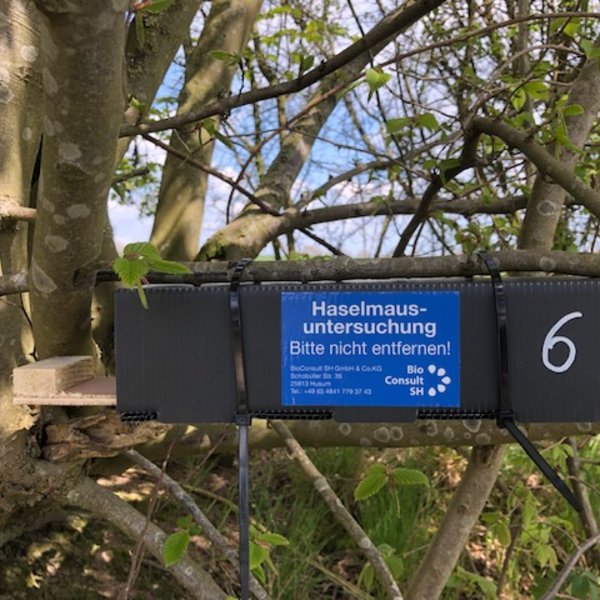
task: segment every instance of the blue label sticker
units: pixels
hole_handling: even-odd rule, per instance
[[[460,292],[444,292],[285,292],[281,293],[282,405],[287,406],[374,406],[397,407],[460,407]]]

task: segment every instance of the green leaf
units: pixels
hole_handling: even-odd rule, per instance
[[[425,113],[416,117],[416,122],[417,126],[420,126],[425,128],[432,132],[439,130],[440,126],[435,116],[431,113]]]
[[[552,568],[555,568],[558,562],[558,558],[554,549],[550,544],[537,544],[534,548],[534,555],[538,563],[541,568],[548,566]]]
[[[408,469],[399,467],[394,469],[392,472],[392,476],[395,482],[399,485],[429,485],[429,481],[426,475],[421,471],[413,469]]]
[[[527,95],[525,91],[522,87],[520,87],[514,91],[511,97],[511,102],[516,111],[520,111],[523,107],[527,100]]]
[[[600,47],[596,46],[592,41],[588,40],[583,40],[579,43],[581,47],[584,51],[588,60],[596,59],[600,58]]]
[[[262,585],[266,584],[266,574],[264,568],[261,566],[263,565],[259,565],[255,568],[251,570],[255,576],[259,581]]]
[[[150,269],[148,263],[144,260],[137,259],[131,260],[125,257],[117,257],[113,263],[113,269],[126,287],[133,287],[147,274]]]
[[[547,100],[549,96],[548,92],[548,88],[546,84],[542,81],[537,80],[533,80],[523,84],[522,89],[534,100]]]
[[[300,60],[299,67],[300,74],[311,69],[315,61],[315,57],[312,55],[303,55]]]
[[[144,258],[153,259],[161,259],[160,254],[154,245],[148,242],[134,242],[126,245],[123,251],[123,256],[126,257],[129,255],[138,255]]]
[[[386,563],[392,574],[395,579],[399,579],[402,574],[404,566],[402,559],[398,555],[394,554],[389,554],[384,557]]]
[[[387,132],[391,135],[395,134],[403,130],[407,127],[412,123],[412,119],[408,117],[402,117],[396,118],[388,119],[386,125]]]
[[[259,535],[256,539],[256,541],[261,542],[275,546],[288,546],[290,543],[288,539],[281,535],[276,533],[266,532]]]
[[[251,541],[250,544],[250,548],[249,559],[250,569],[254,571],[256,569],[268,558],[269,554],[268,549],[262,546]]]
[[[368,97],[369,101],[373,95],[376,91],[382,87],[391,79],[391,75],[384,72],[378,68],[371,68],[366,70],[365,76],[365,80],[369,87],[369,93]]]
[[[511,539],[511,535],[510,530],[508,524],[505,519],[499,519],[491,528],[492,532],[501,545],[505,546],[509,546]]]
[[[186,515],[186,516],[178,518],[176,522],[178,529],[185,529],[189,531],[194,525],[191,515]]]
[[[368,470],[367,474],[357,486],[354,493],[354,498],[356,501],[360,501],[370,497],[378,493],[385,485],[387,477],[384,465],[375,465]]]
[[[172,4],[173,0],[152,0],[151,4],[144,9],[153,14],[158,14],[166,10]]]
[[[158,258],[159,259],[149,259],[147,262],[150,268],[154,271],[169,274],[187,274],[191,273],[190,269],[186,266],[180,263],[172,261],[162,259]]]
[[[163,548],[163,558],[166,567],[169,567],[179,562],[187,549],[190,539],[189,531],[183,530],[179,530],[166,538]]]
[[[563,32],[568,36],[572,38],[578,33],[580,25],[580,19],[574,18],[565,25]]]
[[[358,579],[358,584],[363,586],[369,592],[373,589],[374,581],[374,571],[371,563],[366,563],[360,573]]]
[[[578,574],[573,576],[570,586],[570,590],[572,595],[577,598],[586,598],[590,589],[590,580],[582,574]]]
[[[582,106],[578,104],[570,104],[572,105],[565,106],[562,111],[563,116],[567,117],[572,116],[576,116],[581,114],[585,111],[584,110]]]
[[[140,300],[142,305],[145,309],[149,309],[149,307],[146,295],[141,281],[137,281],[136,286]]]

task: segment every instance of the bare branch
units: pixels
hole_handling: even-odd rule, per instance
[[[284,441],[289,452],[312,482],[315,488],[320,494],[330,509],[333,515],[344,528],[372,565],[376,575],[386,591],[389,598],[393,600],[402,600],[403,597],[399,588],[383,557],[359,524],[345,507],[326,479],[310,459],[287,426],[283,421],[274,420],[270,422],[271,425]]]
[[[32,222],[35,219],[36,209],[20,205],[18,203],[7,200],[2,200],[0,197],[0,221],[4,219],[8,219]]]
[[[579,546],[565,565],[555,581],[541,599],[542,600],[552,600],[557,595],[568,576],[575,567],[580,558],[589,550],[600,542],[600,533],[598,533],[591,537]]]
[[[518,149],[534,163],[542,175],[553,180],[587,208],[591,213],[600,219],[600,194],[582,181],[572,170],[560,160],[554,157],[539,144],[534,141],[532,133],[520,131],[502,122],[483,117],[475,117],[471,123],[471,127],[476,131],[499,137],[509,146]]]
[[[475,135],[467,135],[464,144],[459,161],[459,164],[434,175],[423,196],[412,218],[402,234],[397,246],[394,251],[393,256],[397,257],[404,255],[406,249],[412,237],[418,228],[425,220],[430,213],[432,203],[441,189],[450,181],[466,170],[474,166],[479,135],[476,132]]]
[[[356,42],[341,52],[300,77],[291,81],[229,97],[210,104],[199,110],[152,123],[143,123],[135,127],[122,127],[120,137],[175,128],[219,114],[227,114],[234,108],[287,94],[299,92],[317,82],[346,65],[362,54],[369,51],[387,38],[395,34],[441,5],[446,0],[418,0],[408,4],[406,8],[387,17]]]
[[[145,517],[127,503],[111,492],[100,486],[90,479],[80,477],[66,495],[66,501],[71,505],[80,507],[105,520],[115,525],[127,535],[134,539],[138,539],[143,534],[144,543],[148,551],[162,564],[162,553],[164,544],[167,537],[163,530],[152,523],[146,523]],[[219,588],[210,575],[187,556],[183,556],[178,563],[171,567],[171,572],[192,597],[201,600],[226,600],[227,594]]]
[[[195,502],[191,495],[187,493],[179,483],[137,451],[129,449],[122,454],[141,467],[162,484],[175,498],[181,502],[190,513],[198,525],[202,528],[203,532],[217,550],[223,554],[234,568],[239,572],[239,563],[237,553],[230,545],[225,537],[221,534]],[[250,590],[254,596],[260,600],[267,600],[271,598],[252,574],[250,580]]]
[[[210,166],[199,162],[192,157],[176,148],[163,142],[157,138],[143,133],[143,137],[155,145],[176,156],[190,165],[215,177],[223,181],[245,196],[252,203],[256,205],[264,212],[275,216],[279,216],[279,212],[273,209],[238,183]]]

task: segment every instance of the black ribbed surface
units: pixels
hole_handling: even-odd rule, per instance
[[[417,418],[493,418],[497,407],[497,387],[496,329],[491,284],[486,280],[412,280],[408,281],[326,284],[244,284],[240,290],[249,409],[254,416],[289,418],[333,418],[339,421],[370,422],[411,421]],[[437,291],[458,290],[461,295],[461,404],[460,409],[351,407],[320,406],[290,411],[281,405],[280,292],[285,291],[342,291]],[[235,394],[227,284],[217,284],[195,288],[153,287],[146,291],[151,309],[144,310],[135,291],[120,290],[116,296],[117,393],[119,410],[155,414],[163,422],[235,422]],[[505,281],[508,310],[508,335],[510,390],[516,419],[523,422],[600,421],[600,401],[596,396],[600,387],[600,372],[596,343],[600,336],[600,281],[588,279],[519,279]],[[558,375],[543,367],[541,356],[543,340],[552,325],[571,311],[581,311],[584,317],[568,322],[557,334],[572,338],[577,347],[577,357],[569,371]],[[559,343],[549,356],[557,365],[565,358],[565,349]]]

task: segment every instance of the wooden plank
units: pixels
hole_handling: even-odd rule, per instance
[[[69,405],[108,406],[116,404],[116,381],[114,377],[105,377],[95,378],[92,358],[88,356],[72,356],[68,357],[55,357],[17,368],[13,372],[13,404],[43,405]]]
[[[68,388],[93,378],[95,375],[92,357],[86,356],[65,356],[63,357],[55,357],[33,363],[14,369],[13,374],[13,394],[20,396],[39,396],[43,397],[60,393]]]

